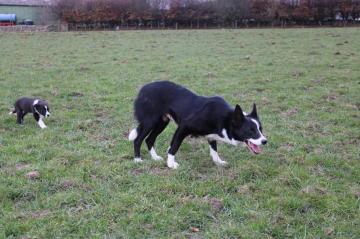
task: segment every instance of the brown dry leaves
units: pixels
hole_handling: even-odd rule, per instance
[[[201,231],[197,228],[195,227],[190,227],[189,230],[196,233],[199,232]]]

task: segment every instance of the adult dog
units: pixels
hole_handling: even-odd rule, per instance
[[[131,131],[129,135],[129,140],[134,140],[135,162],[141,162],[140,153],[141,144],[146,137],[146,143],[151,156],[155,160],[164,160],[155,153],[154,144],[157,137],[166,127],[171,119],[178,125],[170,145],[168,152],[167,167],[176,169],[179,165],[175,160],[175,155],[186,136],[190,135],[203,136],[207,137],[210,148],[210,154],[214,162],[219,165],[227,164],[220,159],[217,152],[217,140],[223,141],[229,144],[247,146],[253,154],[257,154],[261,151],[258,146],[267,144],[267,140],[262,134],[262,126],[259,120],[255,103],[250,114],[244,113],[239,105],[234,108],[224,99],[218,96],[212,97],[206,97],[200,96],[180,85],[167,81],[149,83],[142,87],[134,103],[134,114],[139,124],[137,128]]]

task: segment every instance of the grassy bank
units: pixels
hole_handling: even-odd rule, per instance
[[[0,113],[0,238],[251,238],[359,238],[360,176],[359,152],[360,142],[359,116],[360,98],[360,53],[359,28],[325,29],[265,29],[253,30],[86,32],[48,33],[1,33],[0,68]],[[134,100],[141,86],[150,81],[169,80],[182,84],[198,94],[207,96],[220,95],[234,105],[238,103],[248,112],[256,101],[268,144],[262,147],[261,155],[253,155],[246,149],[220,143],[218,149],[220,157],[228,163],[222,167],[213,165],[206,140],[193,138],[185,140],[175,158],[181,166],[176,170],[167,169],[166,162],[153,162],[144,144],[142,148],[142,163],[133,163],[133,144],[127,140],[128,132],[136,126],[132,109]],[[16,99],[23,96],[41,97],[50,105],[52,117],[43,120],[48,127],[42,131],[30,114],[26,116],[24,126],[17,125],[15,116],[8,115]],[[159,137],[156,144],[157,153],[164,158],[176,126],[172,123]],[[24,176],[31,171],[39,171],[39,178],[29,179]]]

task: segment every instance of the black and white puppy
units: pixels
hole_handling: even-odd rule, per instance
[[[35,98],[23,97],[16,100],[14,105],[15,109],[15,110],[10,112],[9,114],[17,113],[17,123],[21,124],[24,120],[24,116],[29,113],[32,113],[34,117],[38,123],[41,128],[43,129],[47,127],[42,120],[45,117],[50,117],[50,109],[47,103],[38,98]]]
[[[262,134],[262,126],[259,120],[255,103],[250,114],[244,113],[239,105],[234,108],[224,99],[218,96],[212,97],[207,97],[199,96],[186,88],[180,85],[167,81],[149,83],[142,87],[134,103],[134,114],[139,124],[137,128],[131,131],[129,135],[129,140],[134,140],[135,162],[141,162],[140,153],[140,148],[144,138],[151,155],[154,160],[164,160],[155,153],[154,144],[157,137],[166,127],[171,119],[178,125],[168,150],[167,167],[176,169],[179,165],[175,160],[175,155],[184,139],[189,135],[199,136],[203,136],[207,137],[210,148],[210,154],[214,162],[219,165],[227,164],[221,160],[217,152],[217,140],[225,142],[234,145],[238,145],[247,146],[253,154],[257,154],[261,152],[258,146],[267,144],[267,140]]]

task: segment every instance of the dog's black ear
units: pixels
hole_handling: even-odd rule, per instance
[[[252,111],[249,116],[253,118],[254,118],[258,119],[257,110],[256,104],[254,102]]]
[[[243,111],[239,105],[236,105],[233,117],[233,122],[235,126],[238,126],[242,124],[245,119],[245,117],[243,113]]]

